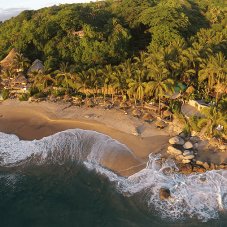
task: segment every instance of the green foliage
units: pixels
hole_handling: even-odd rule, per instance
[[[25,93],[19,96],[19,101],[28,101],[29,97],[30,97],[28,93]]]
[[[218,110],[203,114],[204,118],[183,119],[187,131],[194,130],[198,131],[206,127],[209,134],[216,134],[215,128],[221,121],[226,110],[226,104],[227,62],[226,58],[227,48],[227,15],[224,1],[216,0],[125,0],[119,1],[110,0],[83,4],[68,4],[41,9],[37,11],[25,11],[18,16],[0,24],[0,60],[4,58],[14,46],[20,52],[17,56],[12,67],[2,70],[2,78],[17,78],[17,69],[20,68],[32,83],[31,96],[42,97],[50,93],[56,96],[67,94],[80,94],[86,97],[101,95],[105,98],[110,96],[114,102],[114,95],[121,95],[125,99],[132,99],[136,105],[138,100],[142,103],[150,100],[154,100],[159,103],[159,111],[161,107],[161,102],[166,102],[175,114],[180,116],[182,99],[187,100],[191,98],[217,102],[214,107]],[[31,75],[26,75],[29,64],[28,58],[31,64],[37,58],[43,61],[45,68],[45,72],[36,72]],[[171,101],[170,97],[180,90],[182,97],[176,101]],[[176,89],[177,84],[187,88],[192,88],[192,92],[187,92],[183,89]],[[58,87],[54,90],[50,90],[54,87]]]
[[[5,89],[4,89],[2,91],[2,96],[3,100],[5,100],[9,98],[9,90]]]
[[[36,93],[33,97],[38,99],[39,98],[46,98],[47,96],[47,94],[43,92],[38,92],[40,93]]]

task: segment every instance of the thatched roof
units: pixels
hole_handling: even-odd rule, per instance
[[[27,80],[24,75],[20,74],[22,75],[20,75],[14,79],[13,80],[12,82],[16,84],[16,83],[19,84],[26,84],[27,82]]]
[[[163,113],[163,114],[164,117],[168,117],[173,115],[172,112],[168,111],[170,110],[165,110]]]
[[[150,104],[146,103],[144,106],[144,108],[150,110],[154,111],[158,111],[159,108],[158,107],[153,105],[154,104]]]
[[[130,106],[126,103],[128,102],[121,102],[120,104],[120,108],[123,109],[130,108]]]
[[[154,119],[153,115],[149,113],[145,113],[142,118],[144,121],[149,122],[153,121]]]
[[[14,47],[9,53],[0,63],[0,64],[2,68],[6,68],[10,67],[13,63],[15,58],[18,53]]]
[[[36,59],[33,63],[31,67],[29,68],[28,73],[28,74],[32,73],[37,72],[41,71],[39,72],[44,72],[44,67],[42,61],[41,61],[38,59]]]
[[[132,111],[132,115],[135,117],[139,117],[143,114],[142,113],[140,110],[136,109]]]
[[[160,120],[159,120],[155,123],[156,127],[161,128],[162,128],[166,127],[166,123],[164,121]]]
[[[94,101],[92,99],[88,99],[86,103],[87,106],[90,107],[94,107],[95,105]]]

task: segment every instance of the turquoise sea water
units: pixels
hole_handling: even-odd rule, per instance
[[[39,227],[110,226],[142,226],[213,226],[227,226],[227,217],[226,213],[227,203],[227,197],[226,172],[222,171],[216,172],[208,172],[200,176],[196,175],[184,176],[178,174],[166,173],[166,169],[175,164],[170,161],[161,167],[156,164],[156,158],[150,157],[147,168],[128,178],[121,177],[99,166],[98,161],[100,157],[96,155],[91,155],[92,159],[97,158],[96,162],[87,157],[94,151],[83,144],[86,156],[80,155],[80,160],[70,149],[76,150],[74,146],[65,144],[62,140],[72,143],[72,137],[67,139],[68,132],[63,132],[40,141],[29,142],[21,141],[16,137],[0,133],[0,227]],[[159,201],[158,190],[163,186],[169,186],[173,198],[169,201]],[[77,136],[85,131],[72,131],[76,136],[75,141],[82,138]],[[57,140],[57,149],[47,154],[50,148],[56,147]],[[95,134],[95,136],[101,136],[102,140],[107,137]],[[102,153],[100,149],[94,152]],[[85,132],[90,136],[92,132]],[[82,142],[86,141],[85,137]]]

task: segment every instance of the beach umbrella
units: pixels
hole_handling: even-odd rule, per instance
[[[168,111],[170,110],[165,110],[163,113],[163,114],[164,117],[168,117],[172,116],[172,112]]]
[[[69,102],[73,99],[67,94],[63,96],[65,97],[62,99],[66,102]]]
[[[139,109],[135,109],[132,111],[132,115],[135,117],[139,117],[138,118],[142,115],[142,113]]]
[[[142,118],[145,122],[152,122],[154,119],[155,118],[151,115],[153,114],[147,113],[145,113]]]
[[[161,128],[165,128],[166,127],[166,123],[164,121],[160,120],[159,120],[155,123],[156,127]]]
[[[83,102],[82,98],[80,97],[73,97],[73,104],[77,106],[81,106]]]
[[[125,102],[121,102],[120,104],[120,108],[123,109],[125,109],[131,107]]]
[[[92,99],[88,99],[86,103],[87,106],[90,107],[94,107],[95,105],[94,101]]]

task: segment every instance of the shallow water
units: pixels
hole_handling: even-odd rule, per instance
[[[122,145],[106,136],[89,131],[77,130],[69,130],[44,139],[39,141],[20,141],[17,137],[0,133],[0,226],[8,227],[15,226],[31,227],[35,226],[40,227],[62,226],[66,227],[73,226],[214,226],[227,226],[227,217],[225,213],[227,208],[227,171],[211,171],[201,175],[194,175],[186,176],[172,173],[172,169],[176,168],[174,162],[168,160],[164,165],[159,166],[158,157],[151,156],[146,168],[128,178],[121,177],[110,171],[99,165],[106,148],[110,145],[115,148]],[[168,187],[173,197],[168,201],[160,201],[158,194],[160,187]],[[88,137],[89,143],[85,142]]]

